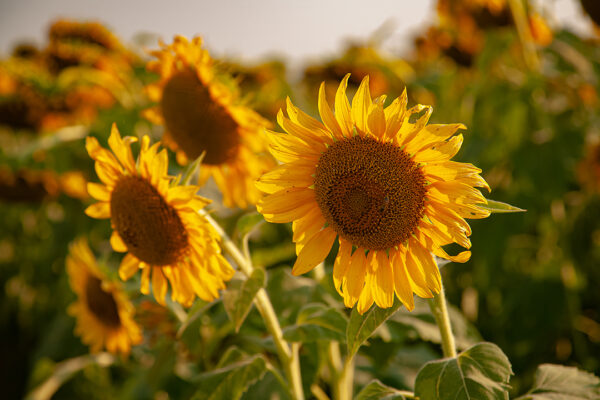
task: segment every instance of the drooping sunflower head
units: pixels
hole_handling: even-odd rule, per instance
[[[139,344],[142,340],[141,330],[134,320],[134,308],[121,288],[118,282],[114,282],[108,279],[97,264],[95,258],[85,240],[80,239],[71,244],[70,251],[66,261],[71,287],[79,299],[69,307],[69,313],[77,318],[75,331],[86,345],[90,346],[92,352],[100,352],[103,348],[112,353],[128,354],[132,345]]]
[[[165,129],[164,142],[176,151],[178,160],[182,165],[204,154],[201,183],[212,175],[223,194],[225,205],[245,207],[258,201],[261,193],[254,188],[253,181],[275,163],[268,155],[262,137],[262,131],[268,123],[252,110],[238,102],[237,92],[224,84],[215,71],[212,60],[207,50],[202,47],[202,39],[198,37],[190,41],[178,35],[171,45],[162,44],[162,49],[152,53],[157,59],[148,63],[147,68],[161,76],[159,81],[147,87],[149,98],[159,104],[145,112],[146,117],[154,123],[164,125]]]
[[[113,231],[110,241],[114,251],[128,252],[122,261],[119,272],[122,279],[128,280],[138,269],[142,269],[141,292],[149,294],[151,278],[154,297],[163,306],[170,282],[172,300],[189,307],[197,296],[209,302],[219,296],[218,290],[225,287],[224,282],[232,278],[233,270],[220,253],[217,236],[207,221],[197,213],[210,201],[196,195],[199,186],[174,186],[170,184],[172,178],[167,175],[168,162],[166,150],[158,151],[159,142],[150,147],[147,135],[142,140],[140,154],[136,164],[129,145],[137,139],[130,137],[122,138],[114,125],[108,142],[113,153],[101,147],[95,138],[88,136],[86,146],[89,154],[96,162],[96,171],[103,184],[88,183],[89,194],[99,201],[86,209],[88,215],[95,218],[110,218]]]
[[[288,101],[286,116],[280,111],[277,121],[287,133],[269,132],[270,150],[283,164],[260,178],[256,186],[268,194],[258,205],[259,210],[269,222],[292,222],[298,257],[291,272],[296,275],[305,273],[324,260],[337,237],[340,247],[334,264],[333,283],[349,308],[358,303],[358,311],[364,313],[374,302],[381,307],[391,307],[395,294],[410,310],[414,307],[413,292],[422,297],[430,297],[440,290],[442,281],[433,255],[459,262],[466,262],[470,256],[469,250],[451,257],[441,247],[454,242],[470,249],[470,228],[464,218],[484,218],[490,214],[476,205],[487,201],[475,187],[490,188],[480,174],[481,170],[469,164],[450,161],[462,144],[462,133],[454,136],[463,124],[427,125],[432,110],[430,106],[417,105],[407,110],[407,92],[384,108],[385,95],[373,100],[369,92],[368,76],[363,80],[350,105],[346,95],[348,74],[342,81],[336,93],[334,109],[327,102],[324,85],[320,89],[318,105],[322,123],[304,113]]]

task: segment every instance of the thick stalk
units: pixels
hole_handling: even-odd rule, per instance
[[[300,367],[297,347],[291,349],[289,345],[284,339],[281,327],[267,293],[264,289],[259,289],[253,302],[261,315],[269,332],[272,336],[276,347],[279,358],[289,383],[294,400],[303,400],[304,398],[301,377]],[[243,273],[249,277],[253,271],[253,267],[250,262],[242,253],[217,222],[204,210],[200,210],[200,214],[209,222],[221,238],[221,244],[223,249],[235,262]]]
[[[351,400],[353,395],[353,386],[354,364],[354,357],[347,357],[345,361],[342,369],[335,383],[336,400]]]
[[[455,341],[451,326],[443,284],[439,293],[429,300],[429,304],[441,334],[442,349],[444,357],[453,358],[457,356]]]

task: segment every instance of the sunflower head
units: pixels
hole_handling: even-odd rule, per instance
[[[92,352],[98,352],[104,348],[111,353],[117,353],[128,354],[132,345],[139,344],[142,340],[140,328],[133,320],[134,308],[117,282],[110,281],[98,266],[94,257],[85,240],[80,239],[71,244],[70,251],[66,261],[70,284],[79,299],[69,307],[69,313],[77,318],[75,331],[86,345],[90,346]]]
[[[103,184],[88,183],[89,194],[99,202],[85,209],[88,215],[95,218],[110,218],[113,231],[110,241],[114,250],[128,253],[122,260],[119,272],[122,279],[129,279],[138,269],[142,270],[141,292],[147,294],[150,290],[150,279],[155,298],[161,304],[165,305],[165,298],[170,282],[172,299],[189,307],[197,296],[209,302],[219,296],[218,290],[225,287],[224,282],[232,278],[233,270],[220,253],[216,234],[206,220],[197,213],[210,201],[196,195],[199,186],[179,186],[171,184],[171,177],[167,176],[168,162],[166,150],[158,151],[159,142],[150,147],[148,136],[142,138],[141,150],[136,163],[129,145],[137,139],[130,137],[122,138],[114,125],[108,142],[112,152],[101,147],[95,138],[88,137],[86,145],[89,154],[96,162],[96,171]]]
[[[460,148],[463,138],[457,131],[465,128],[462,124],[440,125],[427,125],[432,110],[430,106],[417,105],[407,110],[407,92],[384,108],[385,95],[373,100],[370,95],[368,75],[361,83],[351,103],[346,96],[348,74],[337,89],[333,111],[328,104],[324,84],[320,88],[318,106],[322,122],[313,119],[288,101],[287,116],[280,112],[277,120],[287,134],[269,131],[270,150],[283,164],[260,178],[256,185],[268,194],[258,205],[259,210],[269,222],[293,222],[294,239],[298,256],[292,271],[296,275],[306,273],[326,258],[335,240],[339,240],[339,250],[334,264],[333,275],[334,285],[349,308],[358,303],[358,311],[364,313],[374,302],[381,307],[391,307],[395,295],[410,309],[414,307],[413,292],[422,297],[430,297],[441,289],[442,281],[433,255],[463,263],[471,257],[469,250],[451,257],[441,247],[454,242],[470,249],[469,236],[472,232],[464,218],[484,218],[490,214],[476,205],[487,201],[475,187],[489,187],[474,165],[450,161]]]
[[[212,176],[223,193],[225,205],[245,207],[256,202],[261,194],[253,187],[253,181],[275,163],[267,153],[260,133],[268,123],[252,110],[240,103],[232,81],[227,86],[215,70],[212,60],[207,50],[202,47],[202,39],[198,37],[190,41],[178,35],[171,45],[161,44],[162,49],[152,53],[157,59],[148,63],[147,68],[161,76],[159,81],[147,87],[149,98],[159,104],[145,112],[148,120],[165,126],[164,142],[176,151],[178,161],[183,165],[205,153],[201,175],[201,182]]]

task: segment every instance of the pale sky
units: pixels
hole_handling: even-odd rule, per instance
[[[138,33],[153,33],[169,42],[175,34],[203,36],[207,45],[216,56],[230,55],[253,61],[273,53],[298,61],[332,54],[340,49],[346,38],[366,39],[385,23],[388,34],[384,46],[392,50],[409,50],[412,42],[411,38],[435,19],[434,0],[224,0],[217,1],[161,0],[102,0],[0,0],[0,55],[6,55],[15,43],[25,39],[44,46],[46,32],[51,21],[60,17],[97,20],[106,24],[127,44]],[[554,25],[566,25],[580,32],[590,32],[590,22],[581,15],[579,0],[538,0],[554,18]]]

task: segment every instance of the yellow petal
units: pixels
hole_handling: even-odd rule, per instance
[[[413,292],[404,259],[397,250],[392,254],[391,265],[393,270],[394,280],[394,287],[396,295],[409,311],[414,310],[414,299]]]
[[[460,134],[445,142],[438,142],[428,149],[417,152],[414,157],[413,160],[418,163],[439,162],[451,159],[459,150],[463,142],[463,135]]]
[[[359,133],[367,133],[367,126],[368,112],[372,103],[369,86],[369,76],[367,75],[362,81],[352,101],[352,114],[355,126],[359,131]]]
[[[138,271],[139,267],[139,260],[132,255],[127,253],[121,262],[119,269],[119,277],[125,281],[129,279]]]
[[[427,125],[433,110],[431,106],[423,105],[417,105],[406,111],[402,124],[394,139],[396,143],[401,146],[405,145],[414,139],[415,136]],[[410,122],[413,116],[414,115],[421,114],[414,123]]]
[[[325,82],[322,82],[319,89],[318,104],[318,109],[322,120],[325,125],[333,135],[335,137],[339,139],[343,138],[342,132],[338,123],[332,112],[330,107],[327,101],[325,91]]]
[[[106,186],[96,183],[89,182],[87,185],[87,189],[90,196],[99,201],[104,202],[109,202],[111,194]]]
[[[375,284],[375,277],[371,269],[367,264],[365,280],[365,284],[361,292],[359,297],[357,306],[357,310],[361,315],[365,313],[372,305],[374,301],[373,291]]]
[[[264,213],[259,209],[266,221],[276,223],[285,223],[294,221],[301,218],[316,207],[318,207],[315,201],[309,203],[303,204],[294,209],[287,211],[274,214]],[[256,208],[259,208],[258,204]]]
[[[387,141],[397,137],[396,136],[401,128],[404,121],[404,116],[406,111],[407,97],[407,92],[405,87],[402,94],[402,95],[394,100],[389,106],[385,108],[384,112],[386,120],[386,130],[384,138],[386,142]]]
[[[413,255],[416,262],[420,264],[422,270],[429,289],[439,294],[441,287],[441,278],[439,269],[431,253],[420,244],[416,239],[412,238],[410,242],[409,252]]]
[[[291,211],[303,205],[310,203],[315,203],[315,199],[314,190],[303,188],[286,188],[277,192],[264,197],[257,206],[258,211],[264,214],[276,214]]]
[[[282,165],[261,176],[255,185],[258,189],[266,193],[274,193],[285,188],[298,187],[302,187],[307,188],[315,183],[313,175],[317,167],[305,168],[294,165],[299,163],[291,163],[289,164]]]
[[[148,295],[150,292],[150,275],[151,269],[152,267],[144,263],[141,264],[141,265],[143,269],[142,271],[141,284],[141,290],[140,288],[141,293]]]
[[[335,117],[341,129],[343,136],[348,137],[353,137],[353,122],[351,112],[350,104],[347,97],[346,92],[348,82],[350,75],[348,72],[342,80],[336,92],[334,110],[335,108]]]
[[[325,126],[320,122],[308,115],[298,108],[294,106],[289,97],[286,100],[287,112],[290,119],[294,122],[322,136],[327,136]]]
[[[283,111],[280,110],[277,115],[278,124],[288,133],[300,139],[309,145],[314,148],[320,149],[321,151],[325,149],[325,143],[333,143],[333,139],[329,136],[325,138],[311,130],[292,121],[284,116]]]
[[[347,291],[345,294],[349,299],[349,303],[354,304],[359,298],[364,286],[366,272],[367,266],[366,259],[363,248],[358,248],[353,254],[351,258],[349,269],[346,275]]]
[[[421,264],[416,261],[416,257],[412,253],[412,249],[408,248],[406,251],[397,254],[402,254],[405,267],[410,281],[411,287],[414,293],[423,298],[429,298],[433,297],[433,296],[425,278],[425,274],[421,266]]]
[[[339,250],[336,258],[334,263],[333,272],[333,278],[334,286],[339,294],[343,297],[342,286],[343,280],[347,273],[350,263],[351,258],[352,246],[349,242],[339,237]]]
[[[311,270],[326,258],[330,251],[337,234],[333,229],[325,228],[325,229],[317,233],[307,242],[298,256],[292,270],[292,274],[297,276],[305,273]]]
[[[435,143],[444,141],[455,134],[460,129],[467,129],[463,124],[432,124],[424,127],[414,138],[414,139],[407,143],[405,149],[409,154],[413,154],[422,149]]]
[[[110,208],[110,203],[106,202],[100,202],[93,204],[86,208],[85,213],[89,216],[93,218],[102,219],[109,218],[111,217]]]
[[[165,297],[168,289],[167,282],[163,274],[161,267],[153,267],[152,278],[152,284],[153,292],[154,296],[158,303],[164,306],[165,304]]]
[[[131,150],[130,145],[125,143],[122,139],[118,130],[116,123],[113,123],[108,141],[109,145],[114,153],[121,164],[126,170],[132,174],[135,174],[135,162]]]
[[[376,270],[375,269],[376,281],[375,290],[373,290],[373,295],[375,303],[382,308],[388,308],[393,305],[394,297],[394,279],[391,266],[387,255],[385,251],[377,251],[372,262],[379,264]]]
[[[116,230],[113,230],[110,240],[111,245],[114,251],[121,252],[125,252],[128,250],[126,245],[121,238]]]
[[[321,213],[321,210],[315,206],[311,211],[301,218],[293,222],[293,242],[305,241],[319,231],[325,224],[325,220]]]
[[[386,124],[385,117],[382,105],[379,103],[373,103],[370,108],[368,115],[368,126],[369,130],[375,137],[379,138],[383,138],[386,131]]]

